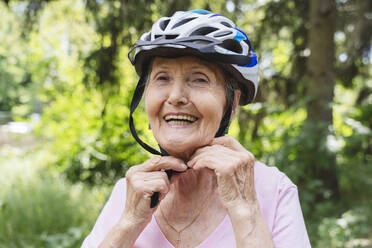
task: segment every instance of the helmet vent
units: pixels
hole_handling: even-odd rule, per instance
[[[150,32],[145,36],[144,40],[146,41],[150,41],[151,39],[151,32]]]
[[[162,21],[159,25],[162,30],[164,31],[168,25],[170,21],[170,19],[169,19]]]
[[[232,28],[232,27],[229,23],[225,22],[221,22],[221,24],[227,27]]]
[[[198,17],[194,17],[190,18],[187,18],[180,21],[174,25],[173,25],[172,29],[178,27],[191,21],[197,18]]]
[[[177,35],[155,35],[155,39],[161,38],[162,37],[166,39],[166,40],[170,40],[175,39],[179,36]]]
[[[226,30],[228,31],[224,31],[218,32],[218,33],[213,36],[215,37],[221,37],[229,35],[233,33],[232,31]]]
[[[237,41],[231,39],[225,40],[222,42],[223,43],[218,45],[230,51],[232,51],[239,54],[242,52],[242,48],[240,44]]]
[[[177,35],[165,35],[165,39],[169,40],[174,39],[175,39],[179,36]]]
[[[200,28],[194,31],[190,34],[190,36],[197,35],[207,35],[219,29],[212,27],[203,27],[201,28]]]

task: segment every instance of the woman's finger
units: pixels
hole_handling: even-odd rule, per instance
[[[198,149],[192,156],[187,164],[189,167],[193,168],[195,165],[196,161],[200,160],[206,156],[210,156],[211,157],[209,161],[212,157],[214,162],[219,162],[216,164],[220,164],[220,160],[226,158],[226,155],[233,156],[234,156],[233,151],[223,146],[219,145],[214,145],[212,146],[208,146]]]
[[[225,163],[223,157],[222,159],[216,156],[212,153],[202,153],[194,157],[194,159],[187,164],[192,168],[196,170],[204,168],[208,168],[212,170],[219,170],[222,164],[227,164],[227,160],[226,163]]]
[[[157,179],[169,180],[168,179],[166,172],[160,171],[153,171],[151,172],[138,172],[135,179],[139,180],[140,181],[151,181]]]
[[[155,192],[159,192],[163,194],[164,194],[168,193],[169,189],[169,182],[168,180],[160,179],[153,179],[155,180],[148,181],[144,181],[142,184],[143,192],[149,193],[151,195]]]
[[[181,172],[186,170],[187,168],[186,164],[180,159],[170,156],[165,156],[163,157],[153,157],[139,166],[139,169],[146,172],[153,171],[158,171],[162,169],[167,170],[172,170],[179,171]]]
[[[195,151],[194,152],[190,158],[188,162],[192,161],[193,159],[202,153],[208,152],[210,150],[211,146],[206,146],[199,148]],[[187,164],[188,166],[188,163]]]
[[[193,160],[198,156],[201,154],[211,153],[215,153],[226,152],[223,150],[227,150],[225,149],[227,148],[221,145],[218,144],[214,145],[210,145],[202,147],[196,150],[190,158],[189,162],[190,161]]]

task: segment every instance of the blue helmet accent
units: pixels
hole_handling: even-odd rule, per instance
[[[246,39],[249,40],[247,35],[244,33],[246,32],[244,32],[238,28],[236,27],[233,28],[235,29],[241,33],[242,34],[243,34]]]
[[[243,31],[236,27],[233,28],[236,29],[238,31],[234,39],[235,40],[239,42],[245,39],[249,44],[249,47],[252,48],[251,42],[250,41],[247,36]],[[251,62],[249,64],[245,65],[239,65],[237,66],[244,67],[253,67],[257,65],[257,63],[258,63],[256,54],[253,52],[253,48],[249,53],[248,56],[251,57]]]
[[[211,18],[217,16],[224,16],[220,14],[215,14],[211,16],[208,17]]]
[[[237,32],[234,38],[233,39],[240,43],[240,42],[246,38],[243,34],[240,33],[242,32]]]
[[[200,9],[198,10],[192,10],[188,12],[190,12],[200,14],[212,14],[212,12],[206,10]]]
[[[251,58],[251,62],[249,64],[245,65],[239,65],[237,66],[244,67],[252,67],[256,66],[258,62],[256,54],[252,51],[250,55],[249,55]]]

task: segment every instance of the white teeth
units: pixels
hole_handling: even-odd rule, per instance
[[[191,123],[187,121],[180,121],[172,120],[167,123],[169,123],[175,125],[187,125]]]
[[[192,116],[184,115],[168,115],[163,118],[167,121],[172,120],[172,122],[177,121],[175,122],[182,121],[180,122],[185,122],[185,120],[188,121],[193,122],[197,120],[197,118]]]

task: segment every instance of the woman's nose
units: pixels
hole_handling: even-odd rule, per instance
[[[185,86],[182,80],[178,79],[172,84],[167,100],[169,104],[174,105],[178,105],[187,104],[188,102],[187,89],[186,91]]]

